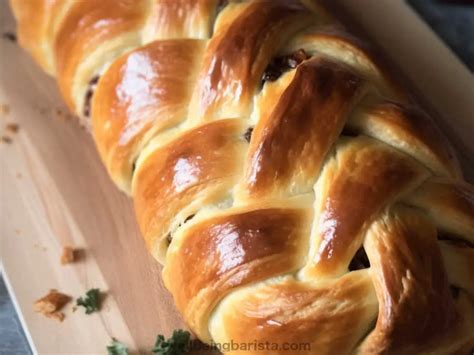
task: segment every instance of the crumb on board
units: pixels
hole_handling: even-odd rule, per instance
[[[63,120],[69,120],[72,116],[69,112],[64,110],[60,108],[57,108],[53,111],[56,117]]]
[[[3,38],[12,42],[16,42],[17,41],[17,37],[15,33],[13,32],[7,31],[2,34],[2,38]]]
[[[65,316],[60,310],[69,302],[73,299],[69,296],[59,292],[55,289],[51,289],[48,294],[38,300],[33,304],[33,308],[35,312],[42,314],[47,317],[63,322]]]
[[[63,265],[74,262],[75,257],[73,248],[69,246],[64,246],[62,252],[62,254],[60,260],[61,264]]]
[[[14,134],[18,132],[20,127],[19,126],[18,124],[14,123],[7,123],[6,128],[5,126],[6,131],[11,133]]]
[[[9,144],[13,143],[12,142],[12,141],[11,137],[4,135],[2,137],[1,135],[1,139],[0,137],[2,143]]]
[[[10,112],[10,106],[7,104],[0,104],[0,115],[4,115],[5,116],[9,114]]]
[[[59,108],[56,108],[54,112],[55,112],[55,115],[59,118],[64,118],[65,116],[65,114],[63,110]]]
[[[51,115],[56,119],[63,120],[61,121],[66,121],[71,119],[75,117],[74,115],[70,113],[67,109],[65,109],[58,107],[38,107],[37,109],[40,114],[43,115]]]

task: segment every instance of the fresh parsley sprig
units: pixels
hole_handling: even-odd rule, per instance
[[[108,346],[107,347],[108,355],[128,355],[128,349],[125,345],[114,338],[112,338],[112,341],[110,345]]]
[[[93,288],[86,292],[86,293],[85,297],[82,297],[78,298],[76,302],[77,306],[81,306],[85,307],[85,312],[86,314],[90,314],[96,311],[100,310],[100,290],[97,288]]]
[[[167,339],[162,335],[158,335],[155,344],[154,348],[152,350],[153,353],[161,355],[180,355],[189,352],[189,347],[191,335],[189,332],[181,329],[177,330],[174,330],[172,336]]]

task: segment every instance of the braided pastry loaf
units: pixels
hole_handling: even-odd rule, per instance
[[[285,343],[307,343],[311,346],[290,353],[339,354],[353,353],[374,354],[468,353],[474,345],[474,189],[463,181],[459,167],[449,143],[424,113],[412,105],[407,96],[374,60],[365,44],[347,33],[316,2],[287,0],[230,2],[211,0],[12,0],[21,42],[47,72],[56,77],[67,104],[91,128],[100,154],[114,183],[133,197],[137,218],[149,251],[164,265],[163,278],[187,324],[204,342],[275,343],[261,353],[283,353]]]

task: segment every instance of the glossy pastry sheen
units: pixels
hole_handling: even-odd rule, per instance
[[[67,104],[92,131],[99,151],[113,181],[134,200],[138,221],[149,250],[164,265],[163,278],[187,324],[204,342],[273,343],[273,348],[253,349],[249,353],[374,354],[468,354],[474,347],[474,189],[464,181],[452,148],[427,115],[409,102],[409,96],[377,63],[366,44],[346,32],[316,1],[268,0],[230,2],[213,0],[12,0],[20,42],[47,72],[56,77]],[[308,344],[284,351],[285,343]]]

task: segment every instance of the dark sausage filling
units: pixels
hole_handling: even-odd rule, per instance
[[[353,129],[349,128],[346,125],[343,129],[343,131],[341,133],[342,136],[351,137],[356,137],[360,134]]]
[[[249,127],[244,134],[244,139],[249,143],[251,139],[254,127],[253,129],[253,127]]]
[[[362,246],[356,253],[351,261],[349,265],[349,270],[352,271],[364,269],[370,267],[370,262],[368,258],[364,248]]]
[[[229,4],[229,0],[219,0],[219,1],[216,8],[216,16]]]
[[[454,245],[460,247],[474,248],[474,244],[458,235],[447,232],[439,232],[438,235],[438,240],[449,242],[449,243]]]
[[[194,214],[192,214],[185,218],[183,222],[179,224],[177,228],[179,228],[190,220],[196,215]],[[167,239],[168,246],[171,242],[173,237],[171,232],[169,232],[166,239]]]
[[[450,289],[453,299],[458,299],[460,292],[461,289],[460,288],[453,285],[450,285]]]
[[[274,81],[278,79],[284,72],[294,69],[305,60],[310,58],[311,56],[306,53],[304,49],[300,49],[295,52],[288,55],[273,58],[267,67],[262,76],[262,84],[268,81]]]
[[[17,42],[17,37],[15,33],[11,32],[4,32],[2,35],[3,38],[11,42]]]
[[[87,90],[85,96],[84,104],[83,109],[83,113],[84,117],[89,117],[90,115],[91,105],[91,101],[96,87],[100,77],[96,75],[89,81]]]

